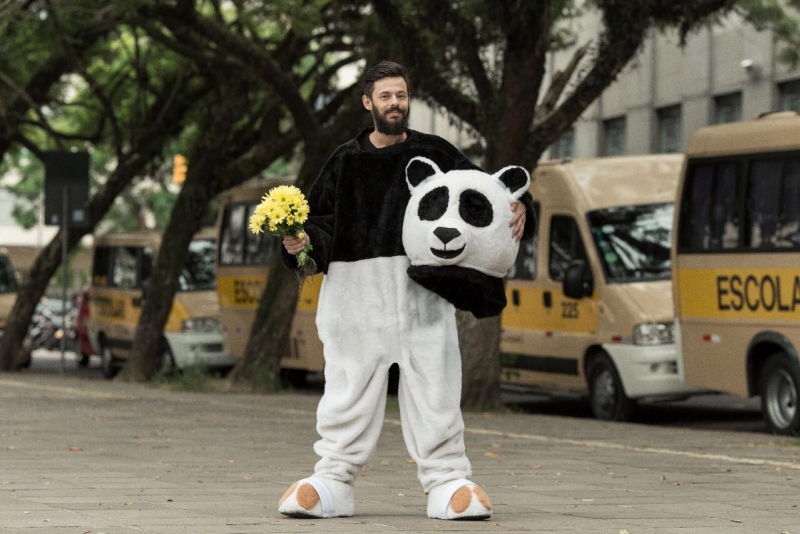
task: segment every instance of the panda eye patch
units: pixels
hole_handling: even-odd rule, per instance
[[[459,214],[464,221],[473,226],[478,227],[485,227],[490,225],[493,219],[493,209],[490,201],[482,194],[476,190],[467,189],[461,193],[459,201]]]
[[[437,220],[443,216],[447,210],[449,199],[449,191],[447,187],[442,186],[434,189],[425,194],[420,201],[418,209],[418,216],[420,220],[431,221]]]

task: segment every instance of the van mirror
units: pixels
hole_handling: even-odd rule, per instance
[[[582,260],[574,260],[567,268],[564,276],[563,285],[563,292],[567,297],[576,299],[591,296],[593,292],[593,279],[591,271],[588,264]]]

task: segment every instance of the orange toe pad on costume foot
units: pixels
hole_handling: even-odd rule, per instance
[[[450,500],[449,507],[453,514],[453,519],[472,519],[487,518],[491,514],[492,506],[488,496],[484,490],[479,486],[475,485],[465,485],[457,489]]]
[[[297,491],[297,503],[299,505],[307,510],[311,510],[320,502],[320,498],[313,486],[309,484],[302,484]]]
[[[313,486],[307,483],[300,483],[298,488],[298,483],[294,483],[283,495],[279,501],[279,506],[283,504],[296,490],[296,501],[298,505],[306,510],[311,510],[320,502],[320,498]]]

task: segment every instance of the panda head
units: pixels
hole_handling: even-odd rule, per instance
[[[444,174],[432,160],[416,156],[406,166],[406,178],[411,195],[405,214],[403,226],[403,244],[413,266],[456,266],[477,271],[492,277],[503,278],[513,264],[518,250],[518,243],[513,237],[509,225],[512,215],[510,204],[519,199],[527,190],[530,183],[529,173],[523,167],[509,166],[492,175],[476,170],[454,170]]]

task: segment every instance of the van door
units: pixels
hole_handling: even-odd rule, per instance
[[[152,247],[116,246],[111,247],[101,246],[95,249],[94,269],[90,302],[93,328],[97,333],[102,332],[106,344],[117,358],[124,358],[128,355],[143,304],[142,291],[142,281],[149,277],[153,261],[153,251]]]
[[[508,306],[503,315],[503,335],[502,344],[504,375],[506,381],[530,386],[566,389],[580,391],[586,388],[581,362],[586,348],[593,341],[597,326],[596,306],[591,298],[573,299],[564,296],[562,282],[567,266],[574,260],[588,261],[586,251],[576,218],[571,215],[545,213],[540,222],[541,235],[547,236],[536,243],[536,259],[525,262],[525,255],[530,253],[523,244],[514,273],[510,273],[507,289]],[[519,266],[538,264],[541,272],[531,272]]]

